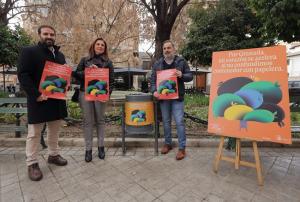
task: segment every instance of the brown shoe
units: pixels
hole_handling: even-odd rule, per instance
[[[61,155],[57,155],[55,156],[49,156],[48,159],[48,163],[57,165],[58,166],[63,166],[67,165],[67,160],[60,156]]]
[[[29,178],[33,181],[40,181],[43,177],[43,175],[39,167],[38,163],[35,163],[29,166],[28,167],[28,174]]]
[[[171,149],[172,151],[172,146],[167,144],[164,144],[161,150],[161,154],[167,154]]]
[[[176,156],[176,160],[181,160],[185,158],[186,152],[185,154],[185,149],[179,149]]]

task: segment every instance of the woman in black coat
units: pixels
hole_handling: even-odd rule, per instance
[[[93,133],[93,126],[96,126],[98,141],[98,156],[101,160],[105,158],[104,143],[104,127],[105,109],[106,103],[101,102],[97,101],[86,101],[84,94],[85,91],[84,86],[84,72],[85,68],[93,67],[100,68],[109,68],[109,93],[111,94],[113,87],[114,78],[113,77],[113,65],[111,61],[108,57],[107,49],[107,45],[103,38],[97,38],[91,45],[89,49],[89,54],[87,57],[83,57],[77,67],[76,71],[71,74],[80,82],[80,90],[79,99],[80,105],[83,111],[83,126],[86,149],[85,156],[85,161],[89,163],[92,159]]]

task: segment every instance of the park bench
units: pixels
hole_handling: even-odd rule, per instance
[[[26,105],[27,101],[27,98],[23,97],[15,97],[11,98],[0,98],[0,113],[3,114],[13,114],[16,118],[16,124],[15,126],[7,125],[9,126],[1,125],[0,130],[0,132],[15,132],[15,137],[20,138],[23,131],[23,133],[27,132],[27,122],[25,125],[21,125],[21,121],[20,119],[23,115],[27,113],[27,109]],[[44,126],[42,133],[40,142],[43,147],[43,148],[47,148],[47,145],[45,143],[43,135],[45,132],[46,127]]]
[[[6,126],[2,125],[0,128],[0,132],[15,132],[15,136],[18,137],[22,136],[21,135],[21,132],[26,132],[27,130],[27,124],[25,125],[21,125],[21,121],[20,119],[23,115],[27,113],[27,106],[26,108],[27,99],[23,97],[15,97],[13,98],[0,98],[0,113],[3,114],[13,114],[16,118],[16,125],[14,126],[10,126],[12,125]]]
[[[294,93],[290,92],[290,111],[292,112],[296,112],[300,113],[300,94],[298,93]],[[294,132],[300,132],[300,123],[296,123],[298,124],[296,125],[291,126],[291,131]]]

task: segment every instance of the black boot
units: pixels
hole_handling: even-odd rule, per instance
[[[98,147],[98,155],[100,159],[104,159],[105,158],[105,154],[104,147]]]
[[[92,150],[86,150],[85,157],[85,161],[88,162],[92,161]]]

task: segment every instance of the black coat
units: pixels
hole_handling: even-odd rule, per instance
[[[111,60],[103,58],[101,55],[97,55],[92,58],[90,57],[85,57],[81,58],[76,70],[72,72],[72,76],[78,81],[80,82],[80,90],[82,91],[86,90],[84,88],[84,79],[85,77],[84,72],[85,68],[94,64],[100,68],[109,68],[109,93],[111,94],[114,87],[114,68]]]
[[[37,99],[41,94],[38,89],[46,60],[60,64],[64,64],[66,63],[64,55],[59,51],[59,47],[55,46],[55,58],[51,51],[45,46],[39,43],[38,45],[23,48],[19,57],[18,66],[18,78],[21,86],[25,91],[27,95],[28,119],[28,124],[34,124],[57,120],[59,120],[67,116],[66,100],[49,99],[41,102],[37,102]]]

